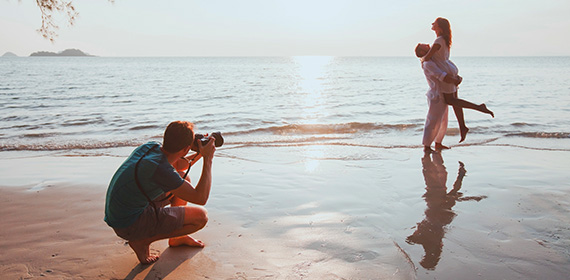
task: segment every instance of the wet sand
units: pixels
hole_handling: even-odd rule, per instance
[[[206,242],[206,248],[169,248],[164,240],[151,245],[152,250],[161,254],[160,260],[153,265],[141,266],[132,251],[103,221],[104,197],[109,178],[131,149],[97,151],[79,156],[72,153],[19,153],[5,152],[0,160],[2,209],[0,213],[0,274],[2,279],[358,279],[565,279],[570,272],[570,152],[534,150],[511,147],[483,145],[454,147],[440,156],[425,157],[421,149],[399,148],[370,151],[370,147],[338,147],[322,146],[220,149],[214,163],[214,186],[207,207],[210,220],[206,228],[192,236]],[[196,182],[200,168],[194,167],[190,176]]]

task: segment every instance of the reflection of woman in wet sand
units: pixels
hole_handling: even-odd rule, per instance
[[[457,178],[452,189],[448,194],[446,184],[448,174],[444,165],[441,153],[432,153],[433,161],[430,157],[430,153],[426,153],[422,159],[423,173],[427,190],[423,196],[426,202],[427,207],[424,220],[417,224],[416,231],[411,235],[407,237],[406,242],[410,244],[421,244],[425,252],[425,256],[420,262],[421,266],[427,269],[434,269],[440,259],[443,245],[442,241],[445,233],[445,226],[451,223],[456,215],[452,210],[457,201],[473,200],[479,201],[487,196],[469,197],[464,197],[460,190],[466,171],[462,162],[459,162],[459,169]]]
[[[448,20],[440,17],[435,20],[432,24],[432,29],[436,34],[437,38],[432,45],[430,50],[424,58],[425,62],[431,60],[435,62],[441,70],[453,76],[457,76],[458,70],[454,63],[449,60],[450,50],[452,42],[452,37],[450,25]],[[489,114],[494,117],[494,113],[488,109],[484,103],[477,105],[468,101],[458,98],[457,91],[453,88],[447,89],[445,83],[442,83],[441,91],[447,104],[453,106],[454,111],[459,124],[461,136],[460,142],[464,141],[467,133],[469,130],[465,124],[463,108],[473,109],[481,112]]]

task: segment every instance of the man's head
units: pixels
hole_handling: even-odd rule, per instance
[[[429,52],[430,48],[429,44],[418,43],[418,44],[415,49],[415,52],[416,56],[420,58],[423,57]]]
[[[193,130],[194,126],[193,123],[185,121],[174,121],[169,124],[166,129],[164,133],[163,142],[163,149],[170,153],[176,153],[184,149],[188,149],[193,142],[194,138],[194,134]]]

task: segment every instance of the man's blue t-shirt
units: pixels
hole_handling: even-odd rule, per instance
[[[139,160],[147,151],[151,150],[139,163],[137,172],[140,185],[151,200],[155,199],[162,194],[175,189],[182,185],[184,181],[178,173],[167,160],[166,155],[161,151],[159,143],[153,142],[149,142],[135,149],[132,153],[118,169],[110,182],[106,197],[105,216],[104,220],[110,226],[116,228],[124,228],[129,226],[135,222],[149,204],[147,199],[137,186],[134,175],[135,165]]]

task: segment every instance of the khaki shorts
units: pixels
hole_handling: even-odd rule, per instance
[[[155,207],[149,204],[144,211],[134,223],[128,227],[124,228],[112,228],[118,236],[126,240],[133,241],[152,237],[161,234],[167,234],[171,233],[175,230],[182,228],[184,223],[185,207],[181,206],[173,207],[164,207],[170,203],[170,200],[161,201],[159,200],[164,199],[165,195],[160,195],[153,203],[158,211],[158,215],[156,214]]]

